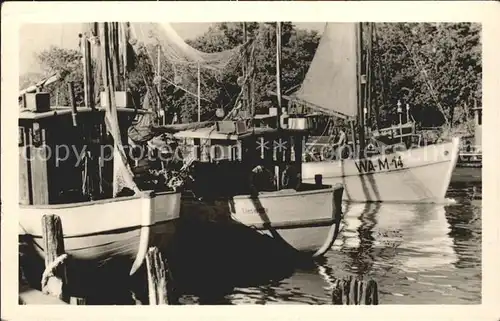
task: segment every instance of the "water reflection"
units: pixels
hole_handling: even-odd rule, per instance
[[[453,242],[449,235],[451,230],[445,214],[445,206],[436,204],[422,205],[388,204],[372,203],[370,204],[345,204],[343,225],[340,237],[334,245],[334,249],[346,253],[349,260],[344,263],[347,270],[358,275],[364,275],[371,270],[373,264],[381,264],[390,265],[394,268],[409,270],[434,268],[440,266],[454,263],[457,259],[453,247]]]
[[[481,184],[468,182],[465,186],[460,182],[450,186],[448,196],[452,201],[447,204],[423,204],[347,203],[343,204],[344,216],[339,236],[330,251],[312,267],[294,271],[293,275],[258,285],[234,288],[219,304],[330,304],[332,285],[335,278],[351,275],[378,280],[380,304],[468,304],[481,302]]]

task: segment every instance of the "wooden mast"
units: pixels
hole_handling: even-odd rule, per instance
[[[87,131],[84,138],[84,142],[88,147],[86,162],[87,174],[85,178],[86,182],[86,186],[85,191],[91,200],[93,199],[103,192],[102,184],[101,157],[103,155],[99,155],[99,148],[95,142],[99,134],[98,128],[99,127],[95,113],[94,116],[89,119],[85,127],[90,128],[90,131]],[[95,94],[94,75],[92,67],[92,44],[89,37],[93,36],[92,30],[90,36],[87,31],[80,35],[80,47],[82,54],[82,58],[84,81],[84,103],[86,107],[91,109],[93,112],[96,111],[95,102]],[[73,96],[72,102],[74,112],[76,115],[76,104]],[[74,96],[74,90],[73,86],[70,86],[70,95]]]
[[[202,122],[201,121],[201,79],[200,62],[198,62],[197,67],[197,97],[198,115],[198,123]]]
[[[364,127],[367,129],[371,127],[371,122],[372,108],[371,104],[372,84],[372,52],[373,30],[373,23],[369,22],[368,25],[367,45],[365,65],[366,82],[365,89],[365,108],[367,112],[366,114],[365,125]]]
[[[93,78],[92,61],[91,52],[92,54],[92,49],[91,44],[86,34],[83,34],[81,40],[81,47],[84,72],[84,88],[85,106],[95,111],[95,98]]]
[[[157,89],[157,108],[158,112],[160,112],[162,116],[162,124],[165,125],[166,123],[166,117],[165,112],[166,111],[162,110],[160,94],[161,90],[161,75],[160,77],[161,71],[161,49],[159,44],[157,47],[157,72],[156,70],[157,76],[157,85],[156,83]]]
[[[248,56],[246,51],[245,51],[243,56],[242,73],[243,78],[245,81],[244,86],[243,100],[243,104],[242,109],[246,112],[250,111],[249,110],[249,90],[247,80],[249,68],[248,63],[249,61]],[[247,41],[247,27],[246,22],[242,22],[243,41],[244,45]]]
[[[249,91],[251,111],[251,118],[253,119],[255,115],[255,66],[256,68],[255,61],[254,51],[253,48],[250,52],[250,56],[249,58],[251,62],[251,64],[250,68],[252,71]]]
[[[128,23],[124,22],[126,23],[121,23],[121,38],[122,40],[121,47],[123,66],[123,90],[128,93],[128,67],[129,69],[128,62],[129,62],[128,51],[129,36],[128,29]]]
[[[277,128],[279,132],[282,128],[281,127],[281,116],[282,100],[281,77],[281,22],[278,21],[276,24],[276,83],[277,105]],[[282,183],[281,179],[283,171],[283,164],[281,163],[276,165],[274,171],[275,169],[276,187],[279,191],[282,187]],[[276,159],[281,162],[283,158],[283,151],[278,148],[273,151],[276,153]],[[273,146],[274,148],[274,141]]]
[[[280,121],[281,115],[282,100],[281,79],[281,22],[277,22],[276,25],[276,85],[277,105],[278,103],[277,110],[277,128],[280,129],[281,127]]]
[[[357,35],[356,39],[357,53],[357,63],[358,91],[357,89],[358,97],[358,126],[359,154],[359,158],[363,158],[365,156],[363,154],[365,146],[365,133],[364,110],[364,89],[366,82],[366,77],[364,73],[365,71],[362,64],[363,58],[363,27],[362,23],[357,23]]]
[[[374,114],[375,122],[374,124],[377,131],[380,127],[380,111],[379,109],[381,104],[379,100],[379,96],[378,95],[373,99],[375,102],[375,106],[372,110]],[[382,81],[382,75],[383,73],[380,58],[376,65],[376,69],[372,69],[372,75],[371,82],[373,82],[373,79],[378,79]],[[376,25],[373,25],[372,32],[372,51],[373,49],[373,44],[377,44],[377,32]],[[384,96],[385,98],[383,84],[381,87],[381,91],[380,95],[382,98],[382,100]],[[373,59],[372,57],[372,61],[373,63]],[[377,47],[378,49],[378,44]]]

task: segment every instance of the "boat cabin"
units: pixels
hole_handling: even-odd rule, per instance
[[[20,173],[19,177],[20,189],[20,204],[27,205],[61,204],[103,198],[112,197],[113,168],[112,153],[113,139],[107,132],[104,117],[104,109],[100,108],[93,110],[86,107],[77,107],[75,112],[71,107],[51,107],[47,105],[21,109],[19,113],[18,123],[19,137],[19,159]],[[121,128],[127,128],[137,113],[132,108],[118,108],[118,120]],[[122,129],[122,141],[125,146],[127,142],[127,131]]]
[[[195,186],[202,195],[225,196],[247,194],[262,191],[274,191],[284,189],[297,188],[301,181],[302,146],[308,131],[297,129],[278,129],[266,126],[260,127],[246,128],[245,123],[237,121],[220,121],[215,126],[183,131],[174,134],[181,147],[184,162],[194,162],[192,175],[195,179]]]

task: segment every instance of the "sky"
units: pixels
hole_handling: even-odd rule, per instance
[[[82,25],[79,23],[71,24],[67,23],[63,24],[59,23],[57,24],[25,24],[20,27],[20,66],[19,71],[21,75],[30,72],[37,72],[40,70],[35,58],[35,55],[42,50],[47,49],[52,45],[67,48],[78,49],[78,34]],[[172,26],[182,38],[187,39],[194,38],[206,32],[212,23],[172,23]],[[304,22],[295,24],[298,28],[307,29],[313,29],[321,32],[324,27],[324,23],[310,23]]]

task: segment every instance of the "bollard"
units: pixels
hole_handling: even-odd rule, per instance
[[[319,186],[320,186],[324,185],[322,183],[322,178],[323,178],[321,174],[316,174],[314,177],[315,181],[315,184]]]
[[[337,278],[334,283],[334,287],[332,293],[332,304],[337,305],[378,305],[378,286],[376,281],[370,280],[366,282],[350,276],[341,280]]]

